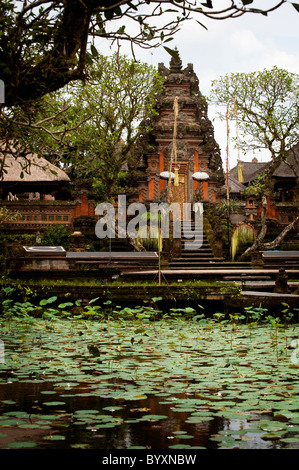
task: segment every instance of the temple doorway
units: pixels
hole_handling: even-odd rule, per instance
[[[171,171],[176,174],[177,172],[177,177],[171,185],[171,201],[176,202],[180,204],[181,212],[181,218],[184,219],[186,218],[186,214],[184,214],[183,208],[183,204],[189,202],[188,197],[188,178],[189,162],[179,161],[181,162],[173,162],[172,164]]]

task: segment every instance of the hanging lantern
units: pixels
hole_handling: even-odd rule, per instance
[[[164,172],[160,173],[160,178],[163,179],[169,179],[169,178],[173,179],[175,178],[175,174],[172,172],[166,171],[162,171]]]
[[[209,175],[205,172],[195,172],[192,176],[192,178],[198,181],[201,181],[209,179]]]

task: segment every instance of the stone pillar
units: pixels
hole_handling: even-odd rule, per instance
[[[150,200],[154,200],[158,198],[159,192],[159,157],[160,156],[156,155],[155,156],[151,156],[148,160],[148,199]]]

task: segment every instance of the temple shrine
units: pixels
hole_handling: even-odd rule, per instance
[[[199,81],[193,69],[193,64],[188,64],[186,68],[182,68],[182,62],[178,55],[178,58],[171,57],[169,68],[160,63],[158,67],[159,74],[164,77],[164,91],[157,97],[156,114],[147,124],[151,130],[146,134],[146,143],[142,157],[143,166],[138,184],[139,193],[138,197],[140,202],[148,202],[166,199],[171,181],[167,176],[171,174],[175,175],[176,187],[176,200],[180,203],[199,201],[206,203],[215,201],[219,190],[224,183],[224,178],[219,146],[215,140],[213,126],[208,117],[208,107],[205,99],[199,89]],[[196,173],[197,179],[193,178]]]

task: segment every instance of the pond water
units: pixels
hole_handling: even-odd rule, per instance
[[[25,319],[1,321],[0,336],[4,350],[0,365],[0,448],[65,449],[221,449],[264,449],[299,448],[299,358],[297,342],[299,335],[299,325],[292,325],[279,331],[268,325],[259,326],[210,324],[187,321],[94,321]]]

